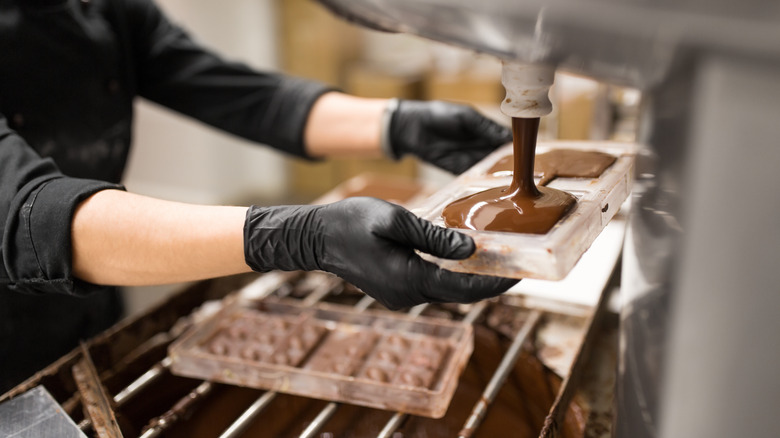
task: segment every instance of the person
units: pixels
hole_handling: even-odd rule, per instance
[[[252,207],[189,205],[127,193],[120,183],[131,143],[132,104],[137,95],[227,132],[307,160],[339,156],[380,156],[382,151],[395,158],[410,154],[453,172],[460,172],[511,138],[509,131],[467,107],[440,102],[356,98],[315,82],[269,72],[260,72],[222,58],[194,42],[183,29],[173,24],[151,0],[0,0],[0,205],[2,244],[0,271],[0,394],[86,339],[111,325],[121,315],[121,301],[115,286],[159,284],[203,279],[255,270],[325,270],[345,278],[392,310],[425,302],[470,302],[502,293],[514,280],[448,272],[420,259],[415,250],[450,258],[466,258],[476,250],[472,239],[460,233],[433,226],[400,207],[372,198],[354,198],[328,205]]]

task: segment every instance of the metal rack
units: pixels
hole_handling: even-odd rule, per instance
[[[544,317],[546,312],[539,310],[524,309],[524,321],[514,335],[499,364],[487,380],[480,397],[463,423],[459,436],[468,437],[477,432],[480,424],[491,408],[497,394],[500,390],[534,331],[534,329]],[[163,413],[147,420],[146,425],[139,436],[145,438],[164,436],[197,412],[219,384],[205,381],[200,383],[175,402]],[[113,398],[115,409],[119,412],[129,403],[142,397],[142,393],[155,390],[161,378],[168,375],[171,361],[166,357],[137,375],[135,379],[116,393]],[[261,421],[264,413],[273,407],[278,394],[272,391],[265,391],[226,427],[220,434],[220,438],[239,438],[253,422]],[[348,286],[337,278],[321,273],[310,273],[303,276],[311,288],[301,302],[305,305],[312,305],[332,297],[337,297]],[[318,436],[332,417],[343,407],[340,403],[326,403],[315,415],[301,420],[302,431],[294,436],[307,437]],[[402,429],[411,416],[402,412],[389,413],[377,437],[393,437],[395,432]],[[498,303],[480,302],[463,308],[462,318],[465,322],[475,323],[490,306],[502,305]],[[276,280],[277,286],[270,289],[269,295],[286,296],[295,288],[290,286],[295,274],[272,273],[280,278]],[[364,296],[353,305],[358,312],[368,308],[375,302],[371,297]],[[409,310],[409,316],[417,317],[427,310],[436,309],[437,305],[421,305]],[[77,393],[69,401],[71,415],[78,414],[80,400]],[[565,405],[550,411],[547,419],[560,416],[558,411],[565,411]],[[90,432],[91,425],[88,419],[80,422],[80,428]],[[127,356],[138,356],[139,352],[133,351]],[[185,325],[190,325],[193,318],[189,316]],[[175,333],[182,333],[181,323]],[[563,386],[558,394],[565,392]]]

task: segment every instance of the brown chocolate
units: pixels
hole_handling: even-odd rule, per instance
[[[483,422],[475,432],[475,437],[495,437],[508,436],[537,437],[562,381],[533,355],[524,351],[487,413]],[[488,380],[497,367],[509,343],[487,327],[477,324],[475,334],[474,353],[462,375],[454,397],[445,417],[438,419],[410,416],[396,433],[405,437],[425,436],[431,438],[456,436],[466,421],[474,405],[478,402]],[[173,429],[169,436],[173,438],[193,436],[217,436],[263,392],[246,388],[225,386],[203,405],[190,420]],[[328,402],[280,394],[245,432],[242,436],[298,436],[313,417],[324,408]],[[321,436],[353,437],[376,436],[394,413],[347,404],[341,404],[335,414],[320,430]],[[566,438],[583,437],[582,409],[574,402],[568,410],[567,419],[559,430],[560,436]]]
[[[561,379],[539,361],[530,348],[526,348],[486,414],[484,422],[476,429],[474,437],[538,436],[561,384]],[[474,351],[461,377],[451,404],[444,418],[436,419],[412,416],[399,428],[398,433],[405,437],[425,436],[429,438],[457,436],[509,345],[509,340],[478,321],[475,325]],[[165,434],[166,438],[199,437],[217,437],[262,394],[263,390],[227,385],[216,385],[210,397],[204,399],[194,413],[171,428]],[[241,436],[298,436],[309,423],[329,402],[322,400],[279,394]],[[123,414],[131,424],[124,436],[139,436],[141,428],[152,418],[167,410],[201,382],[165,373],[158,383],[120,408],[119,414]],[[320,431],[321,436],[352,437],[375,436],[392,416],[393,412],[342,403]],[[567,410],[567,418],[559,430],[561,438],[583,437],[585,411],[574,401]],[[507,312],[517,312],[517,308],[507,308]]]
[[[263,353],[262,350],[253,345],[249,345],[244,347],[241,351],[241,356],[242,358],[254,361],[261,361],[263,357]]]
[[[357,370],[356,378],[407,386],[412,386],[430,388],[435,382],[439,372],[450,348],[446,340],[422,339],[417,339],[399,334],[391,334],[381,339],[366,357],[364,364]]]
[[[570,178],[597,178],[616,161],[616,156],[596,151],[584,151],[569,149],[556,149],[536,156],[534,168],[534,176],[541,178],[539,185],[545,185],[557,177]],[[488,174],[496,176],[513,175],[513,157],[509,155],[500,159],[488,170]]]
[[[381,360],[386,361],[395,364],[399,363],[399,359],[393,352],[385,350],[378,352],[377,357]]]
[[[299,363],[325,332],[324,328],[308,324],[300,325],[283,319],[267,316],[264,321],[250,318],[242,318],[231,322],[218,330],[201,348],[208,353],[219,356],[237,357],[250,361],[293,366]]]
[[[546,187],[536,187],[533,180],[534,161],[539,119],[512,118],[514,157],[514,171],[511,185],[487,190],[456,200],[444,208],[442,214],[446,227],[467,228],[477,230],[543,234],[547,233],[576,203],[576,198],[569,193]]]
[[[374,366],[375,367],[370,367],[366,369],[365,376],[372,380],[384,382],[388,382],[388,377],[386,372],[382,369],[378,367]]]
[[[400,383],[411,386],[423,386],[423,381],[420,375],[411,371],[405,371],[400,374]]]
[[[371,347],[376,338],[376,334],[368,332],[357,332],[335,331],[328,334],[324,340],[312,354],[305,364],[303,368],[308,370],[347,375],[351,375],[360,364],[363,358]]]

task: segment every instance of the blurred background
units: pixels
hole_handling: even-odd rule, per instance
[[[333,85],[350,94],[367,97],[442,100],[469,104],[506,125],[509,121],[498,109],[505,92],[500,82],[501,64],[496,58],[403,34],[385,34],[357,27],[340,20],[311,0],[228,0],[221,2],[202,0],[156,0],[172,20],[188,30],[195,39],[229,59],[241,61],[257,69],[279,71]],[[139,98],[136,104],[135,141],[124,183],[130,191],[160,198],[192,203],[245,205],[307,203],[349,178],[365,172],[413,178],[435,188],[451,179],[449,174],[410,159],[394,162],[383,159],[365,160],[345,159],[316,163],[304,162],[214,130]],[[558,72],[551,95],[554,105],[553,113],[541,120],[540,139],[608,139],[631,141],[635,139],[636,115],[640,99],[637,91]],[[127,315],[142,311],[182,285],[159,286],[126,288]]]

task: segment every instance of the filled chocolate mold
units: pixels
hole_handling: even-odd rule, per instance
[[[422,256],[446,269],[454,271],[517,278],[532,278],[548,280],[559,280],[564,278],[620,208],[631,190],[634,156],[638,148],[637,144],[610,142],[541,142],[536,146],[537,158],[544,155],[555,158],[547,161],[546,170],[535,171],[534,184],[565,191],[577,199],[576,205],[547,231],[541,234],[459,229],[473,238],[477,247],[475,254],[464,260],[441,259],[424,254]],[[412,212],[438,226],[447,226],[442,214],[446,207],[455,201],[486,190],[511,185],[513,172],[500,171],[502,162],[512,155],[512,144],[498,149],[430,197]],[[585,166],[560,164],[573,158],[589,156],[592,162]]]
[[[462,370],[473,348],[471,325],[440,319],[420,317],[414,318],[387,311],[358,312],[349,307],[329,304],[305,307],[286,300],[267,300],[248,307],[234,307],[225,309],[210,320],[192,330],[170,347],[169,354],[173,362],[172,371],[180,375],[392,410],[396,410],[436,418],[444,415]]]

